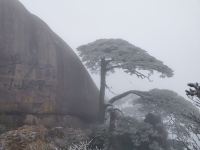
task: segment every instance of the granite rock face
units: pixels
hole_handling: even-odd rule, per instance
[[[50,114],[75,115],[89,119],[93,119],[97,116],[98,110],[98,95],[99,93],[91,78],[79,59],[70,47],[49,28],[43,21],[26,10],[22,4],[17,0],[0,0],[0,113],[45,114]]]

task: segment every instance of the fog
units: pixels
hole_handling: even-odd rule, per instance
[[[200,62],[200,12],[200,0],[83,0],[34,0],[19,0],[25,5],[27,9],[41,18],[60,36],[75,50],[79,46],[93,41],[100,38],[121,38],[127,40],[135,45],[144,49],[149,53],[162,61],[174,70],[175,76],[169,79],[159,79],[156,74],[152,77],[153,83],[146,80],[137,79],[136,77],[127,75],[120,71],[108,77],[108,82],[115,94],[116,93],[120,93],[126,90],[131,89],[146,90],[154,88],[161,88],[174,90],[183,96],[185,96],[185,90],[188,82],[199,82],[200,72],[199,64]],[[95,81],[99,86],[99,76],[95,75],[92,75]]]

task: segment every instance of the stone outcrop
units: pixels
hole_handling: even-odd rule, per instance
[[[93,119],[97,116],[98,110],[98,90],[84,67],[79,59],[70,47],[60,38],[40,19],[26,10],[22,4],[17,0],[0,0],[0,113],[5,113],[10,114],[14,113],[33,114],[51,114],[74,115],[89,119]]]

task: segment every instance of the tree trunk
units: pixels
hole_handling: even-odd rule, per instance
[[[111,110],[110,114],[110,118],[109,133],[109,138],[107,150],[113,150],[114,148],[113,147],[115,143],[114,140],[114,133],[116,126],[117,113],[116,110]]]
[[[100,79],[101,77],[100,84],[100,88],[99,103],[99,115],[100,123],[103,123],[105,118],[105,96],[106,80],[106,62],[105,58],[102,58],[101,61],[101,69],[100,76],[101,74]]]
[[[110,113],[110,119],[109,132],[112,133],[113,133],[116,127],[116,124],[117,114],[116,110],[112,110]]]

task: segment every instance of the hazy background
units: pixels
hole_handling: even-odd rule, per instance
[[[146,80],[137,79],[136,77],[127,75],[119,71],[115,74],[108,77],[109,85],[112,86],[115,93],[120,93],[126,90],[131,89],[146,90],[154,88],[162,88],[174,90],[183,96],[185,96],[184,90],[188,87],[185,85],[189,82],[200,82],[200,0],[20,0],[30,11],[38,16],[42,19],[75,50],[79,46],[93,41],[100,38],[121,38],[127,40],[135,45],[144,49],[154,56],[161,60],[175,71],[175,77],[168,79],[158,79],[158,75],[153,75],[154,82],[149,82]],[[99,78],[97,75],[92,75],[95,81],[99,86]]]

